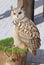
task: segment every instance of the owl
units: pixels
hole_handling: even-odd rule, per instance
[[[31,19],[30,19],[25,16],[25,12],[22,7],[20,8],[15,8],[11,7],[11,14],[13,26],[13,33],[14,43],[15,47],[22,48],[26,48],[34,55],[36,55],[36,51],[40,46],[41,45],[40,40],[41,42],[40,38],[40,34],[38,29]]]

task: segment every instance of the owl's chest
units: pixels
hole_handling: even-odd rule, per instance
[[[17,28],[18,26],[18,32],[19,36],[24,37],[22,38],[32,39],[34,37],[38,38],[36,37],[40,35],[39,34],[38,30],[33,23],[29,21],[24,19],[25,20],[21,20],[18,25]]]
[[[26,21],[25,21],[23,20],[19,22],[18,25],[18,34],[24,37],[30,36],[28,35],[31,34],[31,27],[26,19]],[[29,32],[30,32],[30,33],[29,34]]]

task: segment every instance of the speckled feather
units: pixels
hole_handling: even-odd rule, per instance
[[[27,47],[30,52],[34,55],[36,55],[36,49],[38,49],[39,48],[41,44],[40,43],[40,34],[38,29],[34,23],[33,22],[33,21],[27,18],[24,13],[26,13],[21,9],[17,8],[15,11],[15,14],[13,9],[12,13],[13,23],[14,25],[13,26],[14,30],[13,28],[14,36],[13,34],[14,38],[14,42],[15,46],[23,48],[23,47],[26,48]],[[20,13],[20,14],[19,15],[19,13]],[[14,15],[14,16],[13,17],[13,15]]]
[[[29,18],[23,18],[23,19],[19,21],[16,28],[17,28],[17,32],[20,40],[24,42],[25,42],[25,44],[29,47],[27,48],[31,48],[28,50],[31,50],[31,52],[34,56],[36,53],[36,48],[37,50],[40,46],[40,34],[37,27],[36,26],[32,21],[32,20],[27,19]]]

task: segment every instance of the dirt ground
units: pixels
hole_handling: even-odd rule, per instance
[[[14,57],[11,61],[10,59],[11,58],[7,56],[6,53],[0,51],[0,65],[26,65],[26,54],[21,55],[23,54],[19,55],[18,53],[18,57],[15,53],[13,56]],[[16,61],[16,56],[18,59]],[[19,58],[19,56],[20,56],[20,57]]]

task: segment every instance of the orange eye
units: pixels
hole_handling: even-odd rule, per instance
[[[15,15],[16,15],[16,13],[12,13]]]

